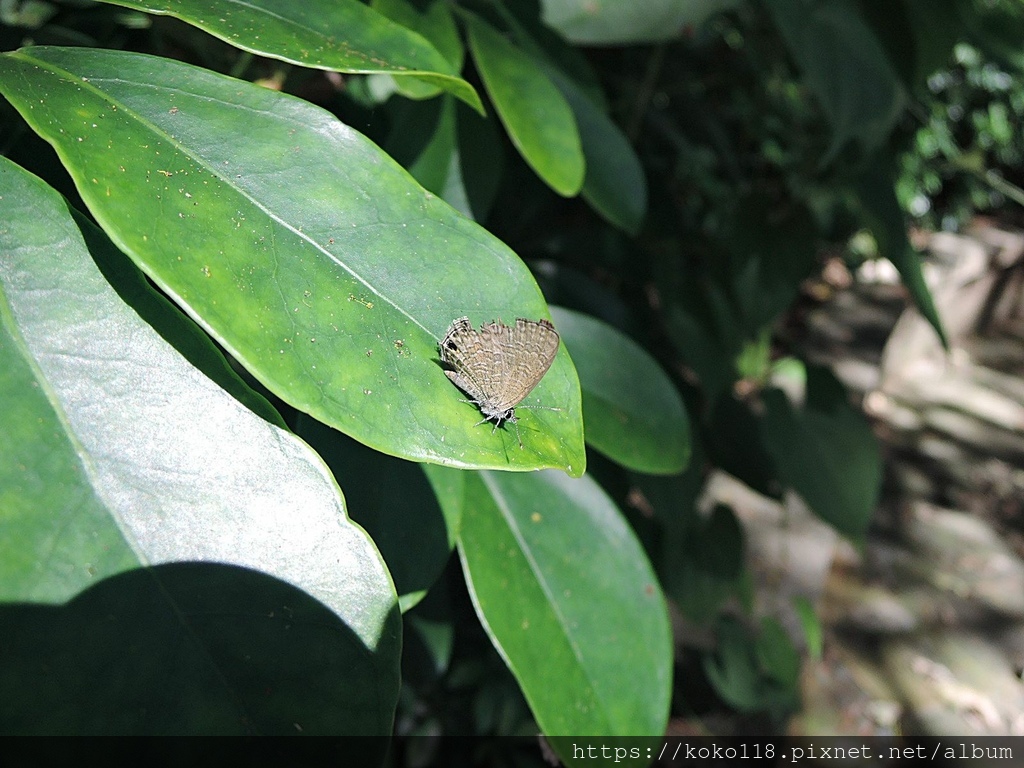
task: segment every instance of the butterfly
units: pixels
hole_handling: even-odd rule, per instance
[[[439,346],[442,363],[447,366],[444,374],[472,399],[467,401],[477,405],[484,417],[477,425],[493,420],[495,430],[504,420],[516,425],[517,437],[522,448],[515,409],[537,385],[550,367],[558,350],[560,338],[550,321],[542,319],[536,321],[518,318],[513,326],[507,326],[499,321],[488,323],[475,330],[467,317],[461,317],[452,323]]]

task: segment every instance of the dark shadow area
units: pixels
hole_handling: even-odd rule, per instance
[[[397,692],[397,671],[386,667],[383,660],[328,608],[295,587],[258,572],[220,564],[181,563],[128,572],[103,581],[63,606],[8,604],[0,608],[0,733],[10,735],[327,735],[380,736],[363,744],[380,762],[387,747]]]

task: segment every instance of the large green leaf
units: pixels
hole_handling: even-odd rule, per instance
[[[578,475],[585,466],[578,379],[564,349],[530,399],[561,411],[533,410],[521,421],[522,449],[514,431],[477,424],[479,413],[448,380],[438,362],[437,343],[453,319],[467,314],[472,322],[546,316],[546,305],[527,268],[507,247],[423,189],[377,147],[318,108],[292,97],[165,59],[90,49],[34,48],[0,56],[0,89],[38,133],[54,145],[91,211],[113,240],[167,293],[270,390],[295,407],[381,451],[406,458],[469,467],[524,469],[559,467]]]
[[[762,439],[784,482],[798,492],[817,515],[843,533],[856,540],[863,536],[875,507],[881,482],[882,466],[878,444],[864,416],[850,406],[841,383],[825,368],[813,366],[807,368],[807,393],[804,408],[797,410],[779,388],[763,392],[765,411],[761,424]]]
[[[244,50],[306,67],[358,73],[386,73],[400,79],[411,78],[449,91],[482,113],[483,109],[479,96],[470,84],[461,79],[455,66],[420,34],[399,24],[357,0],[305,0],[298,2],[283,0],[184,0],[103,0],[111,3],[156,14],[174,16]]]
[[[713,13],[739,5],[738,0],[645,0],[642,4],[631,0],[540,0],[544,22],[572,42],[593,45],[620,45],[634,43],[646,43],[676,39],[689,27],[697,26]]]
[[[400,629],[395,594],[380,554],[362,530],[348,520],[338,488],[320,458],[292,435],[259,417],[198,371],[122,300],[95,266],[66,204],[55,192],[4,159],[0,161],[0,416],[0,599],[17,605],[0,605],[0,724],[16,732],[197,733],[294,732],[296,723],[312,733],[388,733],[397,696]],[[94,256],[109,265],[119,254],[93,230]]]
[[[565,309],[552,307],[552,316],[579,372],[583,397],[586,440],[590,445],[629,469],[652,474],[674,474],[684,470],[689,457],[690,444],[689,421],[681,397],[669,378],[653,359],[631,339],[599,320]]]
[[[859,14],[856,5],[848,0],[771,0],[764,4],[771,13],[788,48],[834,130],[830,154],[838,153],[849,140],[859,142],[867,153],[884,143],[905,105],[905,94],[880,42]]]
[[[664,732],[671,688],[672,644],[665,603],[655,576],[637,539],[614,504],[590,478],[573,479],[552,471],[537,473],[462,472],[462,482],[439,495],[442,504],[461,505],[462,517],[458,549],[477,613],[516,677],[545,735],[644,735]],[[457,470],[432,468],[431,475],[452,474]]]
[[[481,20],[467,14],[470,48],[486,89],[513,143],[533,170],[556,192],[564,196],[574,196],[582,189],[585,173],[585,161],[573,112],[566,100],[535,60]]]
[[[546,72],[572,108],[578,128],[586,165],[586,172],[582,190],[583,197],[608,221],[631,234],[637,234],[647,209],[647,184],[640,161],[624,134],[600,107],[572,80],[554,66],[544,66]]]

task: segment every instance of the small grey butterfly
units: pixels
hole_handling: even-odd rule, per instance
[[[441,361],[448,367],[444,372],[454,384],[471,398],[468,402],[476,404],[485,418],[478,425],[490,420],[495,422],[494,430],[505,420],[515,424],[521,448],[515,409],[540,381],[550,367],[557,353],[560,339],[552,324],[544,319],[536,321],[518,318],[510,328],[499,321],[484,324],[476,331],[466,316],[453,321],[439,346]]]

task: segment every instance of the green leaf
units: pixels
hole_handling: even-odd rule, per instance
[[[463,64],[465,51],[449,6],[441,0],[435,0],[422,13],[405,0],[373,0],[371,7],[389,19],[426,38],[451,64],[453,72],[459,72]],[[441,93],[441,88],[429,81],[413,77],[400,77],[394,78],[390,75],[374,75],[374,77],[389,78],[398,92],[410,99],[424,99],[431,98]],[[482,114],[482,108],[477,97],[476,109]]]
[[[413,161],[406,165],[407,169],[420,184],[446,201],[454,208],[470,218],[472,213],[463,180],[459,153],[456,144],[456,104],[449,96],[440,100],[440,113],[430,139]]]
[[[735,362],[745,343],[743,318],[737,316],[738,309],[734,309],[727,292],[712,276],[688,259],[671,257],[656,259],[655,272],[659,293],[665,300],[666,329],[676,346],[681,351],[688,366],[699,376],[701,388],[709,404],[713,405],[719,398],[726,396],[736,377]],[[728,261],[726,254],[716,254],[716,260]]]
[[[17,605],[0,604],[0,666],[15,673],[0,676],[0,719],[15,733],[285,733],[301,726],[306,733],[388,733],[397,697],[400,626],[394,591],[380,555],[363,531],[347,519],[340,491],[321,460],[293,435],[261,419],[193,367],[116,294],[95,266],[66,204],[51,188],[0,158],[0,400],[0,502],[5,528],[0,544],[0,599]]]
[[[0,604],[1,660],[5,673],[0,678],[0,719],[6,732],[27,735],[181,736],[186,735],[372,735],[378,738],[357,740],[355,762],[365,765],[381,765],[398,689],[397,635],[387,636],[375,650],[321,603],[290,584],[252,570],[213,563],[171,563],[121,574],[99,581],[66,605]]]
[[[715,404],[710,414],[707,435],[707,446],[715,464],[744,482],[759,493],[772,497],[778,497],[782,494],[778,484],[777,470],[763,440],[760,425],[747,403],[738,399],[731,393],[725,393]]]
[[[744,541],[742,529],[729,507],[717,506],[710,517],[705,519],[694,516],[682,531],[673,529],[682,527],[682,522],[667,525],[667,538],[679,550],[670,554],[664,564],[670,569],[666,575],[667,589],[685,615],[693,621],[704,624],[713,618],[727,599],[740,593],[746,573],[743,569]]]
[[[432,488],[419,465],[376,452],[308,417],[300,417],[296,424],[296,433],[310,444],[325,461],[339,483],[345,490],[347,506],[352,519],[366,530],[382,554],[394,582],[403,613],[417,604],[440,575],[454,548],[459,519],[451,516],[448,508],[440,508]]]
[[[771,0],[765,3],[810,89],[814,93],[834,131],[829,156],[835,156],[849,140],[859,142],[866,154],[883,144],[904,108],[905,94],[880,42],[859,14],[856,5],[848,0]]]
[[[702,522],[699,531],[699,551],[695,547],[694,554],[706,571],[724,579],[737,579],[741,574],[744,563],[744,534],[743,529],[731,508],[723,505],[716,505],[710,516]]]
[[[913,90],[925,93],[927,77],[948,65],[954,45],[964,38],[965,17],[977,17],[977,7],[967,14],[960,13],[961,0],[905,0],[897,4],[865,4],[862,8],[867,21],[886,49],[889,57],[899,69],[905,83]]]
[[[202,330],[153,287],[143,274],[112,245],[107,237],[85,215],[71,208],[70,213],[78,224],[92,257],[103,276],[126,304],[130,305],[146,323],[193,365],[261,418],[284,429],[288,429],[279,412],[260,394],[253,390],[227,361],[221,351]]]
[[[760,667],[769,677],[787,688],[797,688],[801,664],[800,654],[793,644],[785,630],[778,620],[767,616],[761,619],[761,631],[756,642],[756,654]]]
[[[552,316],[579,372],[583,397],[586,441],[592,446],[625,467],[650,474],[674,474],[683,471],[689,458],[690,444],[689,420],[680,395],[668,377],[651,356],[628,337],[599,320],[565,309],[552,307]]]
[[[467,15],[470,48],[486,89],[511,140],[531,168],[559,195],[570,197],[580,193],[585,175],[585,162],[579,134],[572,110],[566,100],[533,58],[510,42],[490,26],[474,17]]]
[[[577,124],[586,165],[586,172],[582,190],[583,197],[606,220],[630,234],[637,234],[647,209],[647,187],[643,169],[637,156],[625,135],[598,105],[593,102],[575,82],[553,66],[544,66],[545,71],[570,105]]]
[[[392,21],[386,16],[356,0],[306,0],[294,3],[282,3],[274,0],[164,0],[103,0],[110,3],[155,14],[172,16],[201,29],[243,50],[305,67],[356,73],[386,73],[398,79],[411,78],[448,91],[482,113],[483,109],[479,96],[470,84],[460,78],[456,67],[421,35]]]
[[[505,163],[505,146],[493,121],[482,118],[460,103],[457,107],[457,133],[459,163],[463,185],[472,216],[477,221],[485,221],[491,211],[504,175]]]
[[[761,424],[762,440],[773,459],[782,480],[798,492],[817,515],[843,533],[856,540],[863,536],[877,501],[882,469],[879,447],[869,425],[862,414],[850,407],[844,388],[826,368],[808,366],[806,405],[800,410],[795,409],[781,390],[771,389],[762,393],[765,411]]]
[[[725,579],[714,573],[703,568],[692,556],[692,552],[688,547],[684,556],[677,558],[671,576],[673,582],[665,587],[671,597],[677,601],[679,608],[687,619],[699,625],[706,625],[717,615],[729,598],[734,596],[737,591],[736,579]]]
[[[443,0],[432,0],[421,13],[409,0],[372,0],[371,5],[372,9],[398,24],[423,36],[449,63],[453,72],[461,71],[464,61],[464,48],[449,5]]]
[[[520,685],[543,732],[549,735],[640,735],[664,732],[671,686],[672,644],[665,603],[656,579],[634,534],[606,494],[589,478],[574,480],[556,472],[521,474],[486,472],[464,473],[459,553],[477,613]],[[456,472],[434,468],[432,474]]]
[[[760,634],[756,636],[735,618],[727,617],[719,621],[717,628],[718,643],[716,657],[704,656],[703,665],[708,678],[720,696],[736,709],[745,712],[766,710],[776,717],[782,718],[797,706],[798,691],[796,687],[800,658],[779,624],[771,618],[763,620]],[[786,682],[780,681],[776,675],[785,676]]]
[[[618,45],[656,42],[680,38],[685,28],[699,26],[709,15],[737,6],[739,0],[646,0],[642,4],[630,0],[541,0],[543,19],[546,24],[555,29],[572,42],[593,45]]]
[[[770,338],[771,327],[798,295],[801,284],[815,269],[821,235],[809,208],[790,202],[782,212],[777,203],[761,193],[742,196],[735,207],[736,220],[729,237],[729,259],[715,262],[714,267],[721,285],[728,285],[738,317],[735,322],[747,342],[753,339],[757,343]]]
[[[689,619],[703,624],[716,612],[722,602],[731,591],[732,585],[724,582],[716,575],[703,573],[693,555],[695,531],[703,525],[696,504],[703,487],[706,469],[704,449],[696,435],[692,442],[692,455],[686,469],[682,474],[670,476],[656,476],[644,474],[631,474],[631,495],[638,494],[658,522],[657,533],[645,542],[654,562],[662,585],[668,597],[676,603]]]
[[[455,637],[455,630],[445,592],[435,587],[413,611],[404,614],[402,674],[404,684],[418,690],[431,691],[449,668],[452,660]]]
[[[948,349],[948,341],[930,291],[924,279],[920,258],[908,240],[906,218],[897,199],[893,180],[890,175],[893,165],[880,156],[858,180],[854,188],[862,215],[875,237],[881,254],[890,260],[900,273],[902,280],[917,308],[937,333],[944,347]]]
[[[709,681],[720,696],[733,707],[742,712],[756,711],[762,707],[761,693],[763,688],[753,656],[749,634],[742,624],[729,616],[721,620],[717,627],[717,645],[715,657],[709,655],[703,656],[703,667]]]
[[[546,304],[528,270],[508,248],[419,186],[376,146],[320,109],[289,96],[161,58],[87,49],[35,48],[0,56],[0,89],[38,133],[53,144],[94,216],[119,246],[170,296],[267,388],[294,407],[378,450],[412,460],[506,469],[560,467],[579,475],[585,466],[578,380],[564,349],[529,400],[563,410],[532,410],[520,423],[524,449],[513,431],[477,425],[479,413],[443,374],[436,345],[453,319],[467,314],[472,322],[546,316]]]
[[[793,606],[802,628],[807,648],[807,652],[811,659],[816,661],[821,659],[824,641],[822,625],[814,606],[806,596],[797,596],[793,602]]]

